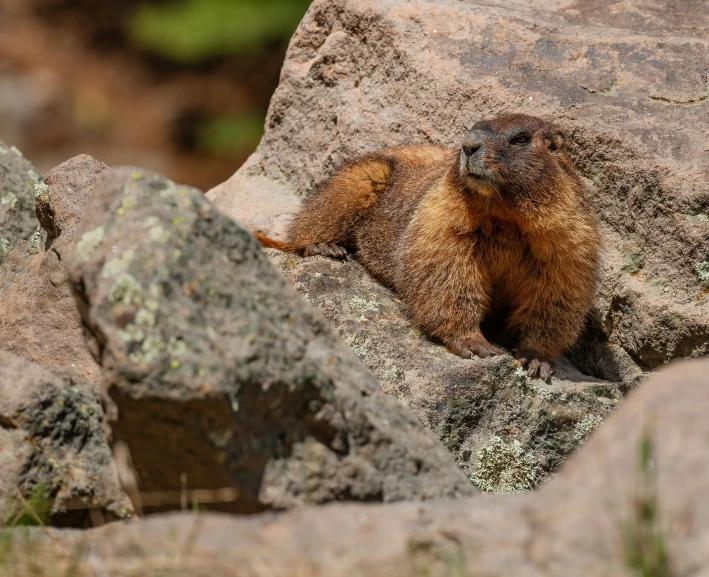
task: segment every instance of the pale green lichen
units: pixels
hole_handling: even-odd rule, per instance
[[[10,151],[14,153],[18,156],[23,157],[23,155],[21,151],[15,146],[11,146]]]
[[[156,319],[154,313],[144,308],[139,310],[136,314],[135,319],[135,323],[138,325],[151,327],[155,325]]]
[[[361,359],[365,357],[368,353],[368,351],[365,347],[360,345],[353,344],[351,345],[350,346],[351,350]]]
[[[137,205],[137,203],[135,199],[131,197],[126,197],[122,200],[117,212],[120,217],[125,214],[129,210]]]
[[[702,283],[709,284],[709,261],[704,261],[697,264],[695,268],[696,273],[699,279]]]
[[[39,173],[31,169],[27,171],[27,174],[31,181],[35,183],[35,185],[40,183],[42,179],[42,178]]]
[[[104,278],[109,278],[117,276],[122,273],[126,272],[132,262],[136,252],[134,248],[131,248],[124,251],[121,255],[105,264],[100,275]]]
[[[565,392],[548,388],[540,385],[541,386],[537,386],[535,390],[541,399],[547,402],[566,402],[568,399],[568,394]]]
[[[140,349],[130,354],[128,359],[137,364],[146,364],[151,362],[157,358],[165,349],[165,344],[159,337],[150,335],[144,340]]]
[[[110,289],[108,297],[110,302],[117,303],[122,303],[127,305],[134,304],[140,304],[142,300],[142,285],[131,275],[127,273],[123,273],[118,278]]]
[[[574,439],[577,444],[583,444],[592,432],[603,423],[603,418],[596,415],[590,414],[576,424],[574,431]]]
[[[29,241],[31,248],[35,251],[41,247],[42,241],[42,230],[39,226],[33,233],[30,237]]]
[[[11,245],[10,240],[4,237],[0,237],[0,259],[3,259],[11,249]]]
[[[96,249],[103,239],[105,232],[104,226],[100,226],[92,230],[84,233],[76,246],[75,253],[75,260],[78,262],[88,262],[92,252]]]
[[[0,198],[0,205],[8,206],[10,210],[14,209],[17,204],[19,200],[17,196],[12,192],[8,192],[1,197]]]
[[[129,324],[122,330],[117,331],[118,338],[122,341],[126,343],[130,343],[141,342],[146,338],[144,331],[140,327],[135,324]]]
[[[160,226],[157,226],[150,229],[149,234],[150,239],[156,243],[163,244],[167,242],[170,238],[170,234],[167,230]]]
[[[159,302],[154,299],[150,298],[145,301],[144,306],[150,311],[154,313],[158,311],[160,307]]]
[[[489,444],[477,452],[477,466],[476,471],[470,478],[473,483],[484,492],[501,494],[520,493],[532,490],[540,476],[540,472],[536,456],[530,452],[526,453],[519,441],[515,440],[511,443],[506,443],[498,435],[493,435],[490,439]]]
[[[173,336],[170,339],[167,344],[167,350],[168,354],[172,357],[178,357],[184,355],[187,349],[185,342],[183,340]]]
[[[536,389],[534,384],[530,377],[528,377],[527,373],[522,366],[517,366],[513,372],[513,383],[525,392],[530,392]]]
[[[49,194],[50,189],[48,185],[44,183],[38,183],[33,186],[33,194],[35,199],[38,199],[40,196]]]
[[[351,309],[361,313],[371,312],[372,313],[378,312],[380,306],[374,301],[368,301],[360,297],[356,296],[351,299],[350,304]]]
[[[397,365],[393,365],[382,374],[382,380],[389,382],[394,381],[400,377],[402,373],[401,369]]]
[[[170,237],[170,232],[161,225],[161,220],[153,216],[145,220],[144,226],[149,230],[149,236],[152,241],[163,245]]]

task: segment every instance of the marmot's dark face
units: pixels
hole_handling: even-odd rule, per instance
[[[574,170],[566,156],[565,136],[562,131],[542,119],[521,114],[504,116],[476,123],[463,139],[460,155],[460,178],[470,192],[490,196],[498,196],[509,205],[543,204],[552,199],[562,180],[568,183],[568,174]]]

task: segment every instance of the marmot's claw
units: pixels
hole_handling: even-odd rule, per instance
[[[347,252],[345,248],[333,243],[326,243],[315,243],[308,245],[304,252],[304,256],[314,256],[318,255],[338,259],[345,259],[347,256]]]

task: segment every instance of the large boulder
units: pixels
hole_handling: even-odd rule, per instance
[[[293,203],[282,202],[279,214],[272,210],[273,198],[298,197],[314,189],[348,158],[377,148],[404,143],[429,143],[457,146],[467,128],[477,119],[515,110],[556,120],[569,132],[572,157],[587,181],[606,240],[604,276],[597,305],[583,348],[573,359],[586,373],[613,380],[634,376],[627,357],[641,370],[652,369],[673,358],[709,353],[709,156],[707,152],[706,117],[709,101],[706,71],[707,40],[697,32],[707,18],[704,2],[693,0],[658,13],[654,1],[633,0],[608,8],[605,2],[460,2],[456,0],[315,0],[291,41],[279,86],[270,104],[265,133],[257,152],[230,180],[208,193],[216,206],[247,224],[279,235]],[[256,218],[258,204],[268,206],[264,218]]]
[[[80,317],[70,288],[66,266],[74,241],[74,230],[80,219],[83,208],[98,174],[107,166],[88,156],[82,155],[72,159],[53,169],[46,176],[45,181],[36,184],[30,194],[32,198],[31,217],[38,232],[30,242],[21,240],[7,253],[6,260],[0,267],[0,348],[14,353],[43,366],[72,370],[81,377],[98,385],[101,371],[87,348]]]
[[[38,170],[26,159],[16,147],[9,147],[0,141],[0,266],[4,261],[8,252],[21,241],[30,241],[39,228],[34,214],[35,210],[33,186],[42,182],[42,177]]]
[[[337,261],[321,257],[301,258],[268,249],[267,254],[304,298],[322,310],[334,331],[378,378],[383,391],[406,403],[425,426],[433,431],[454,456],[458,464],[480,488],[493,492],[516,492],[531,489],[555,470],[570,453],[574,451],[617,405],[625,390],[624,386],[582,375],[568,360],[561,363],[550,383],[528,378],[524,370],[509,356],[470,361],[451,354],[442,346],[432,342],[410,325],[403,305],[396,295],[373,280],[355,260]],[[494,449],[518,452],[524,472],[513,479],[486,474],[484,464],[488,451]]]
[[[25,515],[31,515],[26,507],[43,508],[46,503],[47,511],[33,511],[39,514],[46,512],[50,523],[57,525],[83,526],[91,523],[89,510],[102,510],[104,519],[124,519],[133,516],[132,504],[121,488],[103,425],[103,412],[97,387],[68,371],[50,370],[12,354],[0,350],[0,500],[1,524],[12,524]]]
[[[72,567],[76,576],[93,575],[97,567],[107,574],[148,574],[152,571],[178,575],[233,576],[235,568],[245,576],[298,577],[317,574],[333,577],[483,576],[560,577],[579,575],[594,577],[643,575],[706,575],[709,570],[709,502],[705,497],[708,466],[709,421],[704,415],[709,399],[709,361],[693,360],[662,370],[632,394],[551,482],[533,494],[426,503],[344,504],[305,508],[282,514],[243,518],[215,515],[177,514],[153,517],[141,523],[116,524],[88,533],[52,531],[51,539],[37,531],[27,540],[16,539],[5,558],[17,575],[32,563],[27,551],[37,551],[57,569]]]
[[[315,0],[294,36],[266,119],[265,134],[255,154],[231,179],[207,193],[216,206],[251,228],[280,238],[298,203],[351,157],[382,147],[408,143],[458,145],[466,129],[478,119],[508,112],[523,112],[555,120],[568,131],[571,154],[583,177],[604,235],[602,280],[585,332],[548,387],[536,380],[523,396],[518,389],[519,374],[508,359],[462,361],[415,334],[397,300],[368,279],[355,263],[332,263],[269,253],[300,292],[321,308],[343,338],[378,376],[384,388],[408,402],[422,422],[437,432],[468,472],[475,471],[477,451],[501,441],[511,448],[517,440],[523,453],[540,464],[538,480],[551,470],[598,424],[620,397],[649,371],[672,359],[709,354],[709,165],[705,119],[707,110],[706,39],[696,33],[708,17],[703,3],[695,0],[657,12],[655,2],[636,0],[607,6],[605,2],[408,0]]]
[[[179,186],[156,175],[132,169],[105,170],[96,181],[77,234],[78,241],[68,263],[72,282],[94,351],[119,418],[112,425],[115,440],[126,443],[143,492],[170,494],[184,489],[235,490],[232,500],[219,508],[245,512],[338,500],[393,501],[474,494],[474,489],[446,451],[403,404],[381,392],[375,378],[331,332],[321,314],[303,301],[266,258],[255,239],[241,226],[219,212],[199,191]]]

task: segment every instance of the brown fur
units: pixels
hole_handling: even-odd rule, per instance
[[[530,376],[550,377],[554,366],[550,360],[575,342],[594,294],[600,237],[581,192],[580,180],[567,155],[565,137],[557,127],[537,118],[521,115],[509,115],[476,124],[466,136],[461,149],[426,146],[399,147],[369,154],[344,165],[317,193],[307,200],[292,224],[286,244],[275,247],[300,254],[345,257],[345,249],[356,251],[358,259],[374,276],[398,292],[408,304],[414,321],[424,332],[443,341],[455,354],[465,357],[501,354],[483,335],[481,327],[486,318],[499,342],[516,342]],[[259,236],[266,247],[275,241]]]

